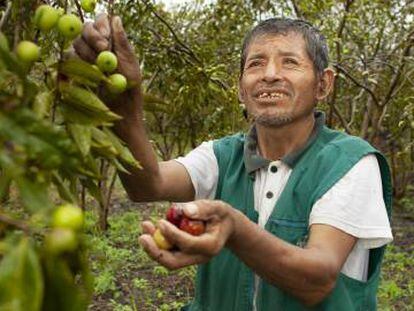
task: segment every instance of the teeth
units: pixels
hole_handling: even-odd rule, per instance
[[[259,95],[259,98],[281,98],[287,95],[284,94],[279,92],[274,92],[269,94],[269,93],[264,92]]]

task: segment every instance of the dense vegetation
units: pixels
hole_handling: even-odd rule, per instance
[[[408,310],[413,308],[414,284],[410,277],[414,272],[410,264],[414,243],[413,220],[414,138],[414,2],[409,0],[278,1],[274,0],[217,0],[212,3],[199,0],[169,10],[152,0],[118,1],[101,1],[94,12],[86,13],[78,0],[12,0],[0,2],[0,302],[0,310],[68,310],[89,308],[93,310],[175,310],[192,296],[193,268],[171,273],[150,261],[138,246],[136,240],[140,232],[139,222],[146,218],[160,218],[164,211],[164,204],[130,204],[116,178],[116,170],[124,170],[125,164],[138,165],[120,140],[113,135],[110,127],[117,118],[100,100],[102,85],[108,85],[108,77],[91,65],[73,60],[70,49],[72,38],[59,28],[43,31],[33,16],[36,9],[44,3],[60,9],[59,16],[72,13],[82,20],[93,19],[100,10],[120,15],[141,64],[147,126],[160,159],[168,159],[184,154],[202,141],[246,129],[247,125],[237,99],[240,48],[244,34],[256,22],[272,16],[290,16],[304,18],[318,26],[328,38],[332,67],[336,69],[337,77],[332,95],[318,107],[325,111],[330,126],[367,139],[387,156],[392,168],[395,200],[394,217],[396,243],[387,252],[380,292],[380,310]],[[42,242],[53,234],[53,213],[63,201],[78,205],[86,212],[85,234],[76,233],[76,249],[59,253],[52,252]],[[40,48],[40,59],[26,63],[16,49],[22,40],[34,41]]]

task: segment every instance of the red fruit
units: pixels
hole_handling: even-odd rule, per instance
[[[199,220],[194,220],[189,218],[185,216],[183,216],[179,226],[180,229],[192,235],[196,236],[200,235],[205,232],[205,225],[203,221]]]
[[[178,227],[179,227],[183,216],[183,212],[181,208],[179,208],[176,204],[172,203],[170,207],[167,211],[166,215],[166,219],[171,223]]]

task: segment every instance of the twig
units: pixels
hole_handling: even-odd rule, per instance
[[[81,5],[80,5],[78,0],[76,0],[74,1],[79,15],[82,22],[83,24],[84,22],[84,18],[82,10]]]
[[[7,4],[6,10],[5,11],[1,18],[0,23],[0,32],[1,30],[5,24],[5,23],[7,20],[10,14],[12,6],[12,2],[10,0]]]
[[[30,232],[28,225],[25,222],[14,219],[6,215],[2,214],[0,214],[0,222],[2,222],[8,225],[10,225],[23,231],[27,234]]]
[[[394,75],[391,82],[391,85],[383,102],[383,105],[386,105],[394,95],[394,91],[397,86],[399,80],[404,67],[405,67],[406,63],[405,59],[410,55],[411,48],[413,47],[414,43],[414,32],[410,34],[412,37],[410,38],[409,43],[404,49],[402,54],[400,58],[400,63],[398,67],[397,71]]]
[[[341,72],[347,77],[355,84],[368,92],[371,96],[375,103],[375,104],[379,106],[380,104],[374,92],[368,87],[356,80],[356,78],[351,75],[346,69],[341,66],[337,64],[334,65],[334,66],[337,70]]]
[[[197,57],[193,51],[181,40],[175,32],[173,28],[169,25],[167,21],[160,16],[147,1],[143,0],[144,5],[149,8],[156,18],[158,19],[166,26],[173,36],[177,43],[185,49],[199,64],[202,64],[201,60]]]
[[[116,181],[117,174],[117,170],[115,170],[111,179],[110,185],[107,191],[106,205],[107,209],[110,205],[110,203],[114,186]]]

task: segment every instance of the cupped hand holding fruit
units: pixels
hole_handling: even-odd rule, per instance
[[[153,223],[147,221],[142,224],[144,234],[140,236],[139,241],[150,257],[169,269],[176,269],[191,265],[204,263],[208,261],[222,250],[235,231],[235,218],[237,211],[227,204],[221,201],[214,200],[202,200],[189,203],[183,205],[182,214],[169,211],[167,213],[167,220],[159,220],[157,229]],[[167,248],[164,248],[161,239],[167,241]]]
[[[89,62],[95,64],[100,53],[106,51],[111,51],[116,55],[117,61],[116,69],[118,73],[122,74],[127,79],[130,91],[124,96],[119,96],[114,100],[107,103],[113,111],[126,118],[134,114],[137,110],[141,109],[140,104],[140,92],[139,88],[141,80],[138,61],[135,55],[133,48],[129,42],[123,27],[122,22],[119,16],[113,16],[111,24],[106,14],[99,15],[94,23],[85,23],[81,36],[75,40],[73,45],[77,54],[84,60]],[[137,100],[127,100],[132,98]]]

